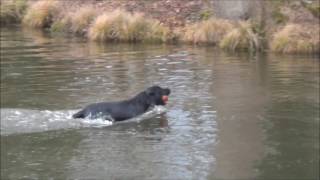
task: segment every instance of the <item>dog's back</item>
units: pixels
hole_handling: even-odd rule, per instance
[[[102,117],[112,117],[113,120],[118,121],[126,120],[131,118],[142,114],[147,111],[150,106],[155,105],[165,105],[168,98],[167,97],[170,93],[170,89],[164,89],[158,86],[153,86],[142,92],[137,95],[131,99],[117,102],[105,102],[92,104],[86,107],[82,110],[74,114],[72,118],[84,118],[88,117],[92,119]]]
[[[92,104],[86,107],[82,110],[78,112],[73,115],[73,118],[85,118],[87,117],[92,119],[96,118],[105,117],[110,117],[110,116],[116,121],[121,121],[139,115],[143,113],[147,110],[148,107],[143,104],[133,101],[135,100],[129,100],[131,101],[111,102],[104,102],[100,103]]]

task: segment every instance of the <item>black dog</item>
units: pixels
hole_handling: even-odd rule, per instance
[[[121,121],[135,117],[142,114],[147,111],[149,107],[156,105],[165,105],[168,100],[168,96],[170,93],[170,89],[162,88],[158,86],[153,86],[140,93],[131,99],[117,102],[105,102],[93,104],[89,105],[82,110],[73,115],[73,118],[84,118],[89,116],[91,118],[104,117],[108,120],[108,116],[112,120],[117,121]]]

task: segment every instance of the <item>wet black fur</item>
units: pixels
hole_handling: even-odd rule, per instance
[[[97,103],[89,105],[82,110],[74,114],[72,118],[85,118],[89,116],[90,118],[105,117],[107,120],[109,116],[115,121],[121,121],[135,117],[142,114],[148,110],[150,106],[159,105],[165,105],[162,99],[162,96],[166,95],[167,97],[170,93],[170,89],[164,88],[157,86],[153,86],[138,94],[134,97],[128,100],[121,101],[117,102],[105,102]]]

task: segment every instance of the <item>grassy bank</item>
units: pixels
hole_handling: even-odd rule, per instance
[[[1,24],[6,25],[14,23],[20,23],[30,28],[43,29],[54,33],[81,36],[90,40],[107,43],[112,42],[128,42],[132,43],[141,42],[149,42],[166,43],[170,42],[183,43],[190,43],[196,45],[213,45],[229,51],[262,51],[268,49],[275,52],[284,53],[319,53],[319,28],[317,24],[310,23],[306,26],[291,22],[296,20],[287,8],[282,13],[283,7],[286,7],[285,3],[276,6],[265,18],[272,17],[270,23],[262,27],[257,21],[250,19],[247,21],[234,21],[216,18],[213,13],[203,18],[203,12],[199,10],[199,15],[200,19],[194,22],[189,22],[183,25],[170,26],[146,14],[135,12],[129,12],[122,9],[107,11],[93,2],[89,4],[78,4],[65,1],[51,0],[28,1],[26,0],[5,0],[1,5]],[[300,7],[314,16],[319,16],[318,10],[318,6],[304,5]],[[70,6],[76,4],[73,8]]]

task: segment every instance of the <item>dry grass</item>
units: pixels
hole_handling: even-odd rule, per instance
[[[218,44],[221,40],[224,35],[231,30],[232,30],[233,26],[229,21],[220,19],[210,18],[212,19],[207,20],[187,26],[182,40],[186,42],[190,42],[196,44]]]
[[[88,36],[91,40],[100,41],[130,42],[153,41],[165,41],[168,30],[167,28],[161,25],[158,21],[146,18],[142,14],[134,13],[136,14],[131,14],[127,12],[121,10],[117,10],[110,13],[106,13],[101,15],[97,17],[92,25],[89,29]]]
[[[120,19],[118,26],[120,38],[121,41],[125,41],[127,40],[131,42],[142,41],[145,37],[146,33],[145,30],[147,30],[149,23],[148,25],[148,21],[145,20],[142,14],[134,14],[130,16],[131,15],[122,12],[122,19]]]
[[[165,42],[173,40],[175,35],[171,32],[170,32],[169,28],[166,27],[162,25],[159,21],[155,20],[149,20],[151,21],[150,24],[151,24],[149,28],[150,28],[150,32],[147,35],[147,36],[146,40],[154,42]]]
[[[30,27],[39,28],[43,28],[50,27],[50,26],[52,22],[53,16],[55,13],[58,3],[58,1],[52,0],[40,0],[31,5],[31,6],[28,10],[23,20],[23,24],[28,26]]]
[[[234,29],[225,35],[222,40],[220,44],[221,48],[233,51],[238,50],[247,50],[251,51],[260,50],[262,47],[261,41],[258,35],[253,30],[253,28],[251,24],[247,22],[241,22],[236,26],[238,27]]]
[[[122,17],[123,15],[118,12],[113,14],[107,13],[103,14],[97,17],[95,21],[89,30],[88,35],[90,39],[98,41],[104,41],[121,39],[120,35],[119,23],[120,25],[124,23],[124,18]]]
[[[56,17],[52,24],[50,28],[50,31],[54,33],[68,33],[72,31],[70,30],[71,24],[71,20],[69,15],[64,15],[66,16],[61,16],[57,18]]]
[[[85,6],[87,7],[82,7],[78,9],[75,11],[61,13],[60,12],[59,17],[54,18],[52,25],[50,28],[51,32],[66,33],[73,33],[79,35],[85,35],[89,27],[96,16],[97,12],[92,6]]]
[[[20,22],[27,7],[27,3],[26,0],[3,0],[1,1],[1,5],[0,14],[1,24],[5,24],[16,23]]]
[[[285,53],[319,53],[319,43],[320,39],[319,34],[319,26],[317,25],[313,25],[313,27],[308,27],[297,24],[289,24],[274,34],[273,38],[270,45],[272,51],[276,52]]]
[[[70,14],[71,26],[70,28],[72,32],[79,34],[84,34],[86,29],[88,29],[90,23],[93,21],[97,14],[96,9],[95,9],[91,6],[85,6],[87,7],[82,7],[78,10],[75,12]]]

